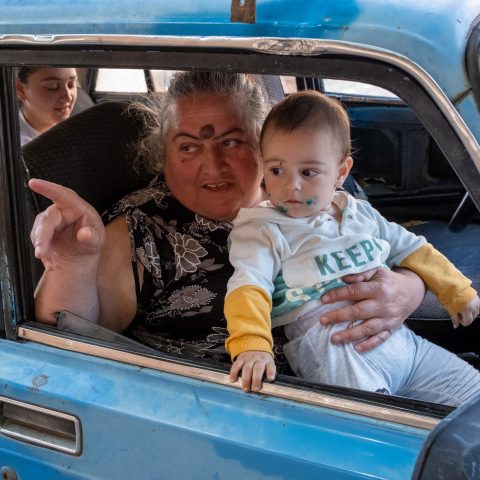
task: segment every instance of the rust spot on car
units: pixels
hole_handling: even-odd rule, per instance
[[[256,23],[256,0],[231,0],[231,22],[248,23],[252,24]]]
[[[48,383],[48,376],[44,375],[38,375],[32,378],[32,385],[31,389],[37,391],[42,387]]]

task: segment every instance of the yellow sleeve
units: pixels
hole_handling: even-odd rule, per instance
[[[451,315],[458,313],[467,303],[475,297],[477,293],[471,286],[471,281],[467,278],[442,254],[430,244],[426,243],[409,255],[401,262],[401,266],[413,271],[421,277],[428,287],[437,297],[439,301]]]
[[[273,356],[272,348],[273,344],[271,332],[271,323],[270,314],[272,306],[270,295],[264,290],[256,286],[247,285],[237,288],[227,295],[225,299],[224,311],[227,321],[227,325],[229,336],[225,343],[226,350],[230,354],[232,361],[241,353],[247,351],[264,351],[269,353]]]

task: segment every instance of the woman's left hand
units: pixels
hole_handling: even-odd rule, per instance
[[[356,342],[355,349],[359,352],[366,352],[373,349],[385,341],[401,326],[404,321],[420,304],[425,294],[425,286],[422,279],[412,271],[400,268],[395,271],[383,268],[378,268],[368,272],[356,275],[350,275],[342,279],[349,285],[328,291],[322,298],[323,303],[335,303],[341,301],[353,301],[353,304],[329,312],[320,318],[321,325],[329,325],[363,319],[362,323],[334,334],[331,339],[334,344]]]

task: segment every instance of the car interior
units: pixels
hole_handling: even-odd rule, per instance
[[[364,92],[363,88],[372,86],[312,77],[280,77],[276,75],[256,76],[272,105],[291,91],[312,88],[337,97],[345,106],[351,119],[354,154],[354,169],[344,187],[355,196],[366,198],[388,219],[399,222],[416,233],[424,236],[470,278],[478,291],[480,278],[476,254],[480,249],[480,229],[478,211],[468,224],[455,229],[448,224],[465,194],[465,189],[437,144],[412,109],[393,93],[380,89]],[[26,178],[37,177],[60,183],[73,189],[101,212],[128,193],[146,185],[150,179],[138,174],[131,164],[135,154],[135,143],[142,131],[142,122],[135,110],[127,107],[132,99],[142,99],[147,91],[159,93],[168,85],[168,79],[160,81],[160,71],[140,71],[146,86],[135,92],[116,92],[105,87],[95,88],[101,79],[101,69],[80,70],[83,88],[79,94],[78,112],[24,146],[22,152]],[[480,332],[479,321],[467,328],[454,329],[447,312],[439,305],[435,297],[428,293],[423,303],[407,322],[416,333],[460,355],[480,369],[480,348],[475,340]],[[28,200],[26,216],[30,226],[36,214],[48,207],[48,201],[24,188]],[[30,267],[34,286],[42,273],[42,265],[34,259]],[[112,70],[113,75],[121,76],[122,72]],[[97,330],[94,335],[108,335]]]

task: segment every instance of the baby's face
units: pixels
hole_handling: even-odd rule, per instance
[[[299,129],[289,133],[278,130],[272,129],[267,131],[262,141],[262,147],[265,187],[271,203],[280,211],[292,217],[306,217],[331,211],[331,206],[335,188],[341,186],[349,171],[351,164],[351,158],[347,161],[340,161],[338,147],[333,136],[328,129],[320,129],[315,131]]]

